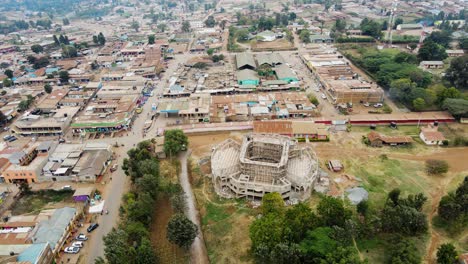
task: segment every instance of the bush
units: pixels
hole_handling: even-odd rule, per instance
[[[448,171],[449,167],[448,163],[446,161],[442,160],[432,160],[432,159],[426,161],[426,172],[433,175],[446,173]]]

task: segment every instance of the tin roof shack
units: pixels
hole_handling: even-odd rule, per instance
[[[47,163],[43,168],[42,178],[41,176],[40,181],[80,181],[93,182],[106,171],[109,164],[112,153],[110,144],[104,143],[87,143],[85,144],[60,144],[50,156]]]
[[[461,49],[457,50],[448,50],[447,48],[446,52],[449,57],[459,57],[464,55],[464,50]]]
[[[36,109],[38,109],[42,111],[42,113],[49,113],[56,109],[59,105],[59,102],[67,95],[68,91],[68,89],[54,89],[51,93],[46,96],[38,105],[37,103]]]
[[[425,69],[442,69],[444,66],[444,62],[442,61],[421,61],[420,66],[421,67]]]
[[[329,169],[335,172],[343,171],[344,167],[340,161],[338,160],[329,160],[328,165]]]
[[[382,135],[374,131],[371,131],[367,136],[368,142],[369,140],[369,145],[373,147],[380,147],[384,145],[385,145],[395,146],[413,144],[413,139],[409,136],[388,136]]]
[[[48,115],[36,115],[29,112],[24,113],[13,125],[12,128],[17,134],[24,136],[58,136],[63,135],[65,130],[67,129],[71,122],[73,118],[78,112],[80,108],[78,107],[62,107],[62,108],[51,110]]]

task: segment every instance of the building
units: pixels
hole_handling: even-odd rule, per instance
[[[399,24],[396,29],[399,31],[406,30],[417,30],[421,29],[422,31],[423,27],[421,24]]]
[[[240,53],[236,54],[236,65],[238,70],[245,70],[243,69],[255,70],[256,68],[256,66],[254,58],[252,54],[244,52],[245,53]]]
[[[40,178],[42,173],[42,169],[47,162],[49,152],[53,151],[55,144],[49,141],[50,142],[37,142],[26,148],[21,151],[12,153],[9,157],[9,162],[6,166],[2,174],[5,182],[12,183],[19,183],[23,182],[32,183],[40,181]]]
[[[50,110],[50,113],[46,115],[33,114],[30,112],[25,113],[14,122],[12,126],[12,130],[17,134],[24,136],[60,136],[64,134],[64,132],[69,126],[73,118],[78,112],[80,109],[80,107],[64,107],[53,110]]]
[[[443,143],[446,139],[442,133],[438,131],[438,126],[435,126],[430,124],[426,127],[422,127],[419,136],[422,141],[427,145],[443,145]]]
[[[77,188],[74,193],[73,196],[74,201],[77,202],[86,202],[91,199],[92,196],[94,192],[95,188],[91,186],[92,187],[85,187]]]
[[[257,62],[259,66],[266,65],[270,67],[274,67],[285,63],[284,58],[278,53],[261,53],[256,55]]]
[[[362,34],[362,30],[348,30],[346,31],[347,35],[352,36],[361,36]]]
[[[444,62],[442,61],[421,61],[420,66],[426,69],[442,69],[444,66]]]
[[[323,43],[333,43],[334,41],[334,39],[329,36],[325,35],[310,35],[310,39],[311,43],[316,43],[314,44]]]
[[[80,181],[93,182],[106,171],[111,161],[112,152],[109,143],[97,143],[75,144],[59,144],[52,154],[51,153],[45,165],[43,166],[40,181]]]
[[[53,262],[54,256],[54,255],[51,248],[49,243],[37,243],[31,245],[19,254],[17,258],[17,262],[23,263],[42,264],[49,264]]]
[[[262,32],[261,32],[257,34],[257,36],[259,39],[259,41],[267,42],[271,42],[275,40],[276,40],[277,37],[275,33],[269,30],[267,30]]]
[[[237,83],[240,85],[252,85],[256,86],[259,85],[260,80],[259,79],[256,72],[252,70],[248,69],[245,69],[237,71]]]
[[[464,55],[464,50],[461,49],[457,50],[448,50],[450,49],[446,50],[446,52],[449,58],[450,57],[459,57]]]
[[[369,139],[369,145],[373,147],[380,147],[384,145],[396,146],[401,145],[406,145],[411,144],[413,143],[413,139],[409,136],[388,136],[382,135],[374,131],[371,131],[367,136],[368,141]]]
[[[327,141],[329,138],[329,133],[327,127],[323,124],[317,124],[311,121],[287,120],[263,120],[259,121],[253,121],[253,133],[270,134],[278,134],[286,136],[293,137],[299,140],[322,141]]]
[[[302,148],[297,145],[295,140],[285,136],[278,135],[254,134],[245,135],[241,144],[229,139],[214,147],[211,156],[212,178],[216,193],[222,197],[231,198],[240,198],[261,199],[266,193],[277,192],[285,199],[296,199],[303,200],[310,197],[311,189],[318,178],[318,159],[311,148]]]
[[[278,80],[286,81],[288,83],[294,82],[298,82],[299,80],[290,67],[284,64],[282,64],[273,68],[273,72],[274,71],[276,75]]]
[[[321,50],[314,54],[307,54],[303,56],[303,60],[321,85],[332,100],[334,104],[351,103],[363,103],[361,102],[377,103],[383,101],[384,91],[376,83],[367,81],[351,68],[349,61],[345,59],[343,55],[338,52],[331,53],[325,50]]]

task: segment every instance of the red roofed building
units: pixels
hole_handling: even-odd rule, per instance
[[[423,140],[426,145],[443,145],[443,141],[446,140],[446,139],[442,133],[438,131],[438,126],[429,125],[426,127],[421,128],[420,136],[421,140]]]

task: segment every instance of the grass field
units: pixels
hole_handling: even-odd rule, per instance
[[[74,191],[68,190],[54,191],[56,190],[40,190],[42,191],[33,192],[24,195],[18,200],[14,204],[12,208],[12,215],[19,215],[27,213],[37,213],[44,209],[50,208],[54,208],[53,204],[56,204],[61,202],[72,203],[73,201],[72,196]]]

